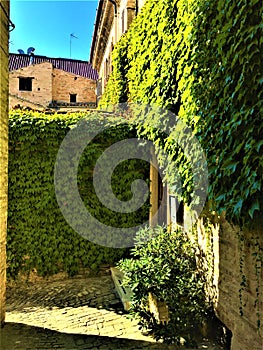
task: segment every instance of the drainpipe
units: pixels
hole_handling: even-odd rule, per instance
[[[117,25],[118,25],[117,20],[117,4],[115,0],[109,0],[114,6],[114,19],[115,35],[115,41],[114,43],[115,45],[118,40],[118,36],[117,38],[118,34]]]

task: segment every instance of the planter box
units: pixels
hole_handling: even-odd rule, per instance
[[[122,287],[122,283],[124,275],[118,268],[112,267],[110,269],[112,278],[117,292],[126,311],[130,309],[132,293],[131,289],[127,287]],[[170,321],[169,315],[169,310],[167,304],[158,300],[154,294],[150,292],[148,296],[148,300],[149,310],[154,316],[159,323],[166,324]]]
[[[124,274],[118,269],[114,267],[112,267],[111,269],[110,267],[111,273],[111,274],[116,290],[120,298],[125,310],[128,311],[130,308],[132,293],[131,289],[126,287],[124,287],[123,288],[122,283],[124,276]]]
[[[166,324],[168,323],[170,319],[169,316],[169,310],[167,304],[164,302],[159,301],[153,293],[149,292],[148,298],[149,310],[154,316],[155,318],[159,323]]]

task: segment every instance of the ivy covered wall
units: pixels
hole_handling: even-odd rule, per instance
[[[79,163],[78,172],[78,187],[80,195],[88,211],[101,222],[112,227],[130,227],[142,223],[147,220],[149,207],[148,202],[140,210],[130,214],[116,214],[99,202],[93,186],[93,171],[96,161],[103,151],[113,143],[134,136],[134,130],[126,124],[118,125],[118,120],[114,118],[114,125],[111,117],[93,113],[89,114],[47,115],[35,112],[26,112],[14,110],[9,113],[9,195],[8,218],[7,253],[8,276],[16,277],[19,272],[29,272],[35,269],[39,275],[50,275],[60,271],[65,271],[72,275],[76,274],[81,266],[96,270],[102,264],[112,264],[117,261],[127,253],[127,249],[104,247],[86,240],[69,226],[62,214],[56,199],[54,181],[54,167],[58,151],[62,141],[69,131],[76,126],[80,120],[85,120],[88,131],[96,130],[96,126],[106,122],[113,126],[97,136],[85,149]],[[132,194],[129,186],[135,178],[147,179],[149,170],[147,164],[127,161],[118,166],[112,176],[112,185],[117,197],[124,201],[130,198]],[[90,232],[96,232],[96,227],[89,227]],[[105,236],[105,243],[112,238]]]
[[[113,51],[113,71],[99,106],[107,109],[119,102],[140,103],[160,106],[168,109],[176,114],[190,126],[201,144],[206,156],[209,174],[208,209],[218,214],[222,213],[223,222],[215,240],[211,239],[211,246],[216,245],[216,252],[208,251],[213,256],[215,269],[215,286],[218,298],[215,308],[219,317],[233,333],[232,350],[241,349],[261,348],[263,340],[262,331],[263,297],[262,290],[263,268],[262,224],[263,200],[262,192],[263,180],[263,73],[262,66],[263,48],[262,1],[256,0],[215,1],[211,0],[147,0],[142,10],[132,24],[128,32],[123,35]],[[157,121],[155,129],[147,127],[147,120],[137,119],[144,124],[138,130],[140,135],[146,135],[158,145],[162,145],[173,160],[180,175],[185,202],[187,202],[192,188],[192,171],[182,151],[178,149],[174,141],[178,135],[172,129],[169,138],[158,131],[164,129],[163,124],[170,125],[171,121],[162,114],[162,121]],[[167,172],[167,180],[173,181],[174,172]],[[229,222],[239,225],[232,227]]]
[[[263,125],[262,121],[263,101],[263,82],[262,59],[263,49],[262,2],[258,0],[247,1],[161,0],[148,0],[139,14],[132,24],[129,31],[123,35],[113,51],[113,71],[99,106],[104,108],[112,104],[126,101],[153,104],[167,108],[177,114],[192,127],[204,150],[208,161],[210,187],[209,192],[211,208],[219,212],[226,211],[228,219],[235,222],[249,221],[263,209],[262,197],[263,147]],[[172,155],[177,156],[177,152],[168,138],[165,142]],[[190,171],[184,171],[186,181],[191,182]],[[158,135],[153,136],[158,139]]]

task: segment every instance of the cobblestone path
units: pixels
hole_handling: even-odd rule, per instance
[[[98,277],[86,277],[64,278],[48,280],[40,279],[40,280],[9,285],[7,289],[7,305],[6,324],[4,328],[0,330],[0,350],[7,350],[69,349],[71,350],[80,349],[119,350],[137,350],[141,349],[158,350],[176,349],[176,347],[163,344],[141,334],[135,321],[128,318],[122,307],[120,300],[116,297],[113,284],[110,275],[105,275]],[[199,345],[199,349],[218,350],[221,349],[210,343],[205,342]]]

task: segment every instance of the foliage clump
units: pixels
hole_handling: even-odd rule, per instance
[[[261,59],[263,51],[263,32],[262,21],[263,3],[259,0],[244,1],[184,0],[147,0],[128,31],[123,35],[113,53],[113,72],[101,102],[107,105],[126,101],[160,106],[168,109],[176,114],[191,127],[201,144],[206,156],[209,172],[209,197],[212,209],[218,212],[226,211],[227,219],[239,223],[248,222],[263,210],[262,194],[262,184],[263,163],[262,159],[263,135],[262,115],[263,111],[263,75]],[[178,158],[177,167],[184,176],[183,182],[186,189],[191,187],[192,176],[190,167],[185,167],[185,158],[178,153],[178,149],[170,142],[176,135],[165,140],[166,148],[174,158]],[[147,132],[157,144],[164,142],[156,130]]]
[[[197,267],[196,260],[196,248],[195,243],[191,242],[184,231],[178,229],[174,232],[170,233],[160,225],[159,227],[143,229],[138,233],[136,246],[132,251],[132,258],[121,261],[119,265],[120,269],[125,273],[124,285],[129,286],[133,292],[131,312],[134,316],[138,318],[141,326],[149,331],[155,338],[164,340],[169,343],[179,343],[182,337],[189,344],[193,343],[198,333],[197,329],[204,319],[209,308],[209,305],[205,298],[204,288],[205,284],[204,278]],[[160,324],[154,315],[149,310],[148,298],[149,292],[153,293],[159,301],[164,300],[169,308],[169,314],[170,320],[168,324]]]
[[[49,115],[42,113],[15,110],[10,112],[9,123],[9,189],[7,251],[8,276],[15,277],[21,272],[29,272],[35,269],[39,275],[50,275],[64,270],[70,275],[76,274],[82,266],[96,270],[103,264],[113,264],[127,253],[127,248],[116,248],[104,247],[87,240],[72,229],[66,221],[62,214],[56,198],[54,182],[54,169],[57,155],[61,144],[67,133],[81,121],[85,121],[88,131],[95,132],[96,128],[104,123],[111,125],[104,133],[100,133],[85,149],[80,159],[78,170],[78,188],[82,201],[89,212],[99,220],[113,227],[129,227],[148,219],[148,202],[141,210],[131,214],[126,214],[114,213],[99,202],[93,186],[93,170],[97,160],[106,148],[115,142],[135,136],[134,131],[128,124],[123,123],[119,126],[119,119],[96,113],[75,113],[64,115],[57,114]],[[126,161],[118,166],[112,176],[113,191],[120,200],[127,201],[131,196],[131,190],[129,186],[134,180],[140,178],[144,180],[148,178],[148,165],[134,161]],[[96,234],[96,227],[89,227],[90,232]],[[111,237],[105,237],[105,242],[111,241]]]

